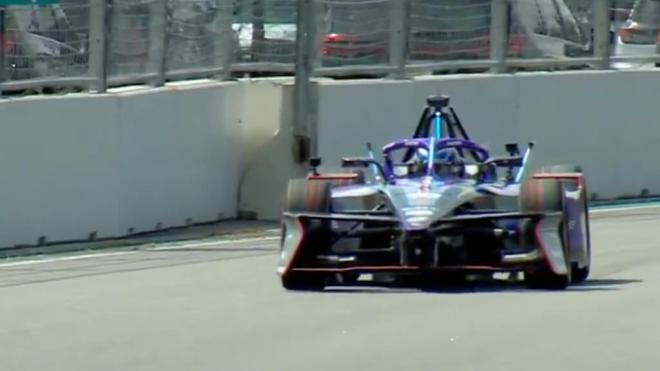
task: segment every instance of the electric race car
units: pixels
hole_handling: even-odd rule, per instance
[[[544,167],[532,174],[528,168],[534,146],[531,142],[522,154],[517,144],[506,144],[507,157],[492,157],[488,150],[470,139],[447,96],[432,96],[427,99],[427,104],[413,137],[393,142],[382,147],[382,161],[376,160],[371,145],[367,143],[368,157],[342,159],[343,172],[323,174],[318,171],[322,159],[310,159],[310,173],[304,178],[290,180],[282,219],[281,254],[277,270],[284,288],[291,290],[320,290],[327,286],[359,284],[361,274],[386,282],[410,282],[435,285],[450,280],[461,280],[469,275],[492,275],[499,272],[522,273],[527,286],[548,289],[565,289],[568,285],[586,280],[589,274],[591,255],[587,197],[584,175],[578,167],[565,165]]]

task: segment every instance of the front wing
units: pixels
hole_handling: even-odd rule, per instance
[[[560,229],[562,213],[539,213],[493,212],[494,213],[454,216],[436,220],[430,227],[422,231],[405,231],[396,217],[384,215],[356,214],[283,213],[281,251],[277,272],[282,276],[295,272],[360,273],[389,272],[417,272],[433,270],[498,271],[518,270],[543,264],[556,274],[568,274],[565,244]],[[459,235],[488,235],[487,241],[503,241],[492,246],[478,246],[485,251],[492,250],[491,258],[477,263],[473,261],[444,260],[440,251],[442,244],[436,241]],[[517,226],[512,229],[490,227],[494,222],[509,223]]]

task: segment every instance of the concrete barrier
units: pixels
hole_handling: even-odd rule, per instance
[[[240,105],[240,87],[235,84],[208,83],[203,85],[177,86],[143,92],[118,93],[119,110],[120,170],[120,221],[124,231],[143,232],[166,227],[181,226],[191,222],[207,222],[236,216],[238,179],[240,171],[240,111],[235,108]]]
[[[240,183],[240,210],[245,217],[263,220],[280,220],[287,183],[290,178],[304,176],[305,167],[294,163],[292,159],[293,134],[292,127],[292,115],[293,83],[290,78],[280,80],[267,80],[247,81],[243,83],[244,92],[243,120],[243,154],[244,158]]]
[[[124,89],[101,95],[72,95],[57,97],[36,97],[6,100],[0,103],[0,167],[2,190],[0,194],[0,247],[36,243],[41,239],[47,242],[123,236],[127,234],[236,216],[240,155],[240,110],[236,109],[241,98],[239,83],[208,83],[191,86],[177,85],[159,89]]]
[[[0,195],[0,247],[47,242],[112,237],[234,217],[240,214],[264,220],[279,220],[287,179],[303,175],[306,167],[292,163],[292,78],[232,82],[180,83],[157,89],[138,88],[120,89],[101,95],[76,94],[59,97],[33,97],[0,101],[0,177],[2,188]],[[315,86],[319,106],[311,107],[318,136],[318,149],[327,169],[338,167],[341,156],[364,155],[366,140],[379,147],[394,139],[412,134],[428,94],[448,93],[473,138],[501,154],[505,143],[538,141],[533,167],[557,162],[582,165],[587,174],[590,190],[602,199],[660,193],[660,173],[657,169],[660,105],[656,104],[660,75],[659,71],[578,72],[428,77],[402,81],[318,81]]]
[[[327,166],[337,166],[341,157],[365,154],[364,142],[372,141],[377,147],[403,136],[411,136],[427,96],[439,93],[449,94],[455,107],[472,137],[498,153],[504,153],[504,143],[518,142],[524,146],[530,140],[537,140],[537,151],[531,165],[535,167],[553,163],[581,165],[588,176],[588,189],[600,199],[638,196],[643,193],[660,195],[660,170],[656,158],[660,157],[660,149],[656,138],[660,137],[660,106],[657,102],[660,71],[580,71],[576,72],[531,73],[509,75],[482,75],[427,77],[404,81],[319,81],[317,85],[319,99],[318,116],[318,149]]]
[[[0,102],[0,171],[1,177],[0,208],[0,245],[34,244],[42,237],[52,240],[64,240],[86,238],[95,231],[100,236],[114,236],[123,232],[120,226],[118,192],[120,187],[118,161],[120,151],[118,140],[117,98],[110,95],[83,98],[79,96],[61,97],[39,97]]]

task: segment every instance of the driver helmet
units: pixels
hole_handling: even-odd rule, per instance
[[[444,148],[435,152],[435,155],[433,161],[440,164],[444,164],[459,165],[464,163],[462,158],[458,152],[455,148]],[[429,158],[429,154],[427,149],[421,148],[417,152],[417,159],[423,163],[428,164]]]
[[[464,164],[464,160],[455,148],[443,148],[435,152],[433,161],[435,165],[439,165],[435,173],[437,175],[454,175],[461,176]],[[427,149],[419,149],[417,152],[417,159],[424,169],[429,165],[429,154]],[[461,169],[458,172],[452,169],[453,166],[457,166]]]

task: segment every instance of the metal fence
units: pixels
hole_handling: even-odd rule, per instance
[[[400,78],[416,74],[438,74],[475,71],[505,72],[523,70],[653,68],[660,59],[660,0],[61,0],[57,5],[8,6],[4,8],[0,60],[0,91],[5,92],[34,92],[78,90],[103,91],[110,87],[132,84],[163,85],[166,81],[208,77],[222,79],[246,75],[290,75],[296,72],[309,76],[367,76]]]

